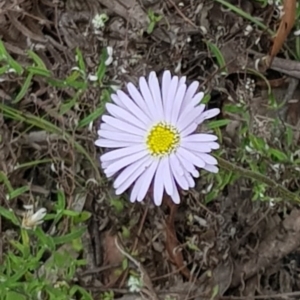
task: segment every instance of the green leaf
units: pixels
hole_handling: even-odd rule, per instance
[[[10,66],[8,65],[6,65],[0,68],[0,75],[3,75],[4,74],[9,70]]]
[[[226,63],[221,51],[219,49],[217,46],[209,41],[206,41],[207,45],[208,45],[209,49],[215,57],[217,61],[217,63],[220,69],[222,69],[222,71],[228,73],[226,66]]]
[[[60,114],[62,115],[71,110],[73,106],[77,103],[79,97],[81,96],[82,92],[80,89],[79,91],[77,91],[73,99],[70,99],[72,100],[66,102],[61,105],[59,113]]]
[[[218,120],[209,122],[208,124],[208,128],[212,129],[222,127],[227,125],[232,121],[228,119],[221,119],[223,120]]]
[[[76,59],[78,63],[79,68],[85,75],[86,69],[86,68],[82,53],[79,48],[76,48]]]
[[[15,100],[12,101],[13,104],[17,103],[21,100],[22,100],[30,86],[33,76],[33,74],[31,73],[29,73],[20,91],[16,97]]]
[[[32,50],[28,50],[27,53],[30,58],[35,62],[36,66],[40,68],[41,69],[45,70],[49,71],[48,70],[42,59],[34,52]]]
[[[58,190],[57,193],[57,202],[56,209],[59,210],[64,210],[66,205],[66,201],[64,192],[62,190]]]
[[[33,75],[37,75],[45,77],[49,77],[51,76],[51,72],[48,70],[43,69],[39,67],[34,67],[30,66],[27,68],[28,72],[32,73]]]
[[[63,236],[54,237],[53,239],[55,244],[57,245],[60,244],[69,243],[73,241],[73,240],[78,238],[81,237],[86,230],[86,226],[83,226],[78,228],[72,232]]]
[[[45,246],[49,248],[52,251],[56,250],[55,249],[55,244],[52,237],[46,234],[45,233],[40,227],[37,227],[34,233],[37,237],[39,241],[41,246]]]
[[[148,26],[147,30],[147,34],[151,34],[153,31],[156,24],[155,22],[150,22],[150,24]]]
[[[26,300],[27,298],[23,295],[19,293],[12,291],[8,291],[6,292],[6,296],[5,300]]]
[[[108,56],[107,51],[106,49],[103,49],[100,57],[100,63],[97,70],[96,74],[98,79],[100,82],[100,84],[103,80],[106,72],[106,67],[105,62]]]
[[[244,113],[244,107],[241,107],[237,105],[233,105],[227,104],[229,105],[225,105],[224,108],[224,112],[232,113],[235,114]]]
[[[3,60],[7,62],[11,68],[15,70],[18,75],[21,75],[23,72],[23,67],[9,55],[5,48],[4,44],[0,39],[0,61]]]
[[[11,193],[14,191],[10,183],[10,182],[7,177],[4,173],[5,172],[0,171],[0,183],[4,183],[4,184],[8,190],[10,194]]]
[[[73,218],[73,221],[75,225],[86,221],[91,217],[91,213],[86,211],[81,211],[83,212],[79,213],[79,215]]]
[[[279,161],[284,162],[288,161],[288,159],[287,155],[279,150],[272,148],[271,147],[268,151],[268,153],[272,156],[273,156],[279,160]]]
[[[18,226],[20,225],[19,221],[15,215],[13,211],[7,209],[2,206],[0,206],[0,215],[5,218],[9,220],[14,224]]]
[[[211,98],[210,94],[205,94],[202,100],[201,101],[202,104],[206,104],[209,103],[209,102]]]
[[[79,121],[78,126],[78,128],[81,128],[87,126],[92,122],[97,119],[102,115],[103,115],[104,111],[104,107],[102,106],[98,108],[93,112],[89,115],[83,119]]]
[[[71,217],[76,217],[81,213],[79,212],[66,209],[64,210],[63,211],[63,215]]]
[[[10,193],[9,194],[9,200],[11,200],[18,197],[19,196],[23,194],[29,190],[29,187],[28,186],[24,186],[19,188],[18,188],[14,190]]]

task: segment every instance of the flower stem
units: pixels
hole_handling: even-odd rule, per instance
[[[264,175],[238,166],[220,157],[217,157],[219,164],[219,166],[229,171],[240,174],[241,176],[252,179],[265,184],[274,189],[287,199],[297,203],[300,203],[300,197],[297,195],[291,192],[287,189],[273,180],[268,177]]]

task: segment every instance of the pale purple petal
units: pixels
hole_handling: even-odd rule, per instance
[[[129,93],[131,97],[141,110],[146,114],[148,118],[151,118],[151,114],[149,110],[147,105],[146,105],[145,101],[138,90],[132,83],[128,83],[127,88]]]
[[[199,123],[194,122],[187,127],[187,128],[182,131],[181,132],[181,137],[184,137],[191,134],[191,133],[195,132],[199,125],[197,124]]]
[[[190,188],[194,188],[195,186],[195,182],[193,178],[189,173],[185,173],[185,177],[187,181]],[[198,176],[193,176],[196,177]]]
[[[132,143],[143,143],[144,140],[143,137],[134,135],[127,133],[116,131],[110,131],[101,129],[97,132],[100,138],[104,138],[117,141],[129,141]]]
[[[178,190],[176,186],[173,177],[172,179],[173,193],[170,195],[172,199],[172,200],[175,204],[179,204],[180,202],[180,196]]]
[[[188,190],[189,186],[189,185],[186,179],[184,174],[180,175],[177,171],[173,164],[172,163],[170,164],[172,173],[174,178],[179,186],[184,190]]]
[[[148,157],[136,162],[126,168],[116,179],[120,178],[119,179],[117,183],[115,180],[114,187],[116,190],[116,194],[119,195],[121,194],[131,186],[147,169],[150,165],[151,165],[152,161],[150,157]],[[128,176],[124,176],[127,175],[128,173]]]
[[[164,113],[162,100],[161,95],[161,90],[159,84],[158,79],[155,72],[151,72],[149,76],[149,87],[152,94],[152,97],[154,101],[157,112],[157,115],[160,121],[164,119]]]
[[[176,125],[177,123],[178,118],[182,104],[183,98],[185,94],[186,90],[186,85],[184,84],[182,84],[178,89],[176,94],[175,97],[173,104],[172,112],[171,117],[171,124]]]
[[[180,148],[179,148],[177,152],[184,157],[185,157],[185,159],[189,161],[194,165],[200,168],[203,168],[205,166],[205,162],[202,159],[191,152],[189,150],[182,147]]]
[[[198,178],[200,175],[199,171],[196,169],[195,168],[193,172],[191,172],[191,173],[193,177]]]
[[[185,142],[187,141],[182,140],[181,147],[183,147],[192,151],[197,151],[201,153],[207,153],[211,152],[212,148],[210,147],[209,143]]]
[[[196,155],[203,160],[206,164],[211,165],[217,165],[218,163],[216,159],[212,156],[208,154],[202,153],[192,152]]]
[[[202,168],[212,173],[218,173],[219,170],[218,167],[217,167],[214,165],[209,165],[207,164]]]
[[[144,151],[139,152],[122,158],[109,166],[106,170],[106,173],[115,173],[119,171],[125,167],[142,158],[149,155],[147,151],[144,150]]]
[[[132,146],[116,150],[110,151],[106,153],[101,156],[101,162],[110,161],[110,160],[119,159],[126,156],[137,153],[143,151],[145,151],[145,146],[142,144],[139,144]]]
[[[111,164],[115,161],[109,161],[107,162],[102,162],[101,165],[102,168],[105,169]]]
[[[165,112],[165,120],[168,124],[171,120],[171,118],[172,108],[174,104],[175,96],[177,91],[179,78],[177,77],[179,76],[173,76],[173,77],[170,84],[167,97],[167,101],[165,107],[164,106]]]
[[[183,116],[183,115],[180,116],[177,125],[177,127],[180,132],[184,131],[187,127],[193,123],[197,123],[196,120],[197,120],[204,109],[204,105],[200,105],[190,111],[190,113],[184,117]]]
[[[192,162],[189,160],[185,158],[185,156],[180,153],[182,151],[177,151],[176,155],[180,162],[182,166],[187,172],[191,173],[193,172],[195,168],[193,162]]]
[[[114,118],[113,117],[104,115],[102,118],[102,120],[111,126],[122,131],[130,133],[134,135],[143,136],[145,135],[145,131],[127,123],[121,120]]]
[[[176,171],[179,175],[183,175],[184,173],[184,171],[180,162],[176,154],[174,153],[173,152],[170,156],[170,163],[176,170]]]
[[[206,144],[210,146],[209,147],[213,150],[216,150],[220,148],[220,145],[218,143],[214,142],[210,142]]]
[[[165,189],[168,195],[170,195],[173,193],[173,189],[171,173],[170,168],[169,157],[167,156],[162,158],[163,170],[163,175],[162,179],[164,182]]]
[[[186,76],[181,76],[183,77],[180,77],[178,86],[180,87],[181,85],[186,83]]]
[[[190,100],[190,104],[188,104],[194,107],[198,105],[199,105],[202,100],[204,96],[204,93],[202,92],[198,92],[200,93],[195,94],[193,98]]]
[[[135,102],[122,91],[118,91],[117,93],[119,97],[123,102],[127,111],[132,114],[146,125],[148,125],[151,121],[151,120],[148,115],[147,112],[144,112],[144,109],[140,108]]]
[[[147,126],[146,128],[147,122],[146,124],[139,119],[134,116],[134,115],[130,113],[126,110],[118,106],[111,103],[107,103],[106,106],[107,111],[113,116],[119,119],[132,124],[133,125],[140,128],[141,129],[146,130]]]
[[[111,94],[111,98],[115,104],[123,108],[126,108],[126,106],[122,100],[115,94]]]
[[[168,94],[170,86],[171,80],[171,73],[168,71],[164,71],[162,79],[162,91],[163,105],[164,109],[166,109]]]
[[[145,78],[143,77],[142,76],[139,80],[140,90],[143,97],[148,108],[148,110],[151,114],[151,120],[154,121],[158,120],[154,103],[148,84]]]
[[[164,189],[163,174],[163,167],[162,160],[160,160],[158,165],[154,180],[153,193],[154,194],[153,196],[155,205],[160,206],[162,202]]]
[[[120,131],[116,128],[109,125],[105,123],[102,123],[100,126],[100,130],[104,130],[113,131],[115,133]]]
[[[151,157],[146,157],[134,162],[125,168],[120,173],[116,178],[113,185],[115,189],[119,188],[125,181],[130,180],[135,176],[133,175],[138,169],[140,173],[141,172],[142,172],[151,164],[152,160]],[[139,176],[138,174],[137,177]],[[135,180],[134,178],[133,181]]]
[[[137,180],[134,184],[133,188],[130,195],[130,202],[133,203],[137,200],[137,195],[138,197],[139,190],[141,186],[141,185]]]
[[[138,194],[137,201],[141,201],[144,199],[152,181],[155,173],[156,172],[159,160],[157,159],[155,160],[154,160],[150,166],[151,167],[148,167],[144,173],[138,180],[140,179],[141,181],[141,187]]]
[[[212,118],[216,116],[220,113],[220,109],[216,108],[212,109],[206,111],[202,113],[198,120],[198,122],[199,124],[203,122],[204,120]]]
[[[191,100],[194,96],[199,86],[199,82],[197,81],[195,81],[191,83],[187,89],[183,102],[183,106],[181,107],[185,108],[188,104],[189,105]]]
[[[95,143],[96,146],[106,148],[117,148],[128,147],[133,145],[133,143],[129,141],[118,141],[110,140],[102,138],[99,139],[95,141]]]
[[[194,134],[182,138],[182,141],[191,142],[210,142],[215,141],[219,138],[217,136],[210,134]]]

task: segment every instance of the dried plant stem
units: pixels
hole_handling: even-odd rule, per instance
[[[265,184],[274,189],[287,199],[283,199],[285,200],[289,200],[298,203],[300,203],[300,197],[294,193],[291,192],[287,189],[273,180],[266,176],[260,173],[255,172],[238,166],[233,163],[229,162],[229,161],[219,157],[217,157],[219,164],[219,166],[229,171],[231,171],[240,174],[241,176],[249,178]]]

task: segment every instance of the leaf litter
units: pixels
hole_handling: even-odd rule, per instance
[[[299,172],[284,156],[284,152],[298,159],[295,149],[299,146],[299,90],[297,85],[288,100],[284,99],[290,82],[289,77],[270,90],[268,86],[289,72],[276,68],[276,59],[282,59],[293,65],[295,57],[284,52],[284,44],[291,46],[295,1],[284,1],[285,12],[279,24],[272,4],[264,8],[256,1],[229,1],[238,9],[257,18],[277,34],[274,41],[267,31],[216,1],[127,1],[84,1],[68,0],[64,3],[41,1],[1,4],[0,21],[0,37],[9,55],[8,64],[21,72],[5,72],[1,74],[0,157],[1,174],[0,197],[1,206],[12,211],[21,211],[24,204],[37,200],[51,212],[57,211],[57,190],[63,190],[65,195],[64,209],[71,209],[78,196],[85,201],[83,209],[91,213],[91,218],[82,222],[89,227],[83,238],[87,246],[84,250],[78,246],[75,256],[86,259],[88,263],[77,268],[76,275],[68,284],[78,284],[92,294],[94,299],[112,290],[116,299],[136,299],[140,296],[130,295],[127,285],[128,275],[141,276],[141,265],[152,287],[140,297],[151,299],[151,288],[154,292],[152,296],[162,299],[217,299],[228,299],[232,296],[253,299],[258,296],[267,299],[297,296],[300,284],[297,271],[299,267],[299,211],[292,203],[277,201],[280,197],[276,191],[230,172],[222,171],[218,179],[205,175],[200,178],[195,190],[183,193],[181,206],[156,208],[148,201],[142,204],[131,205],[124,196],[116,197],[97,167],[91,168],[91,161],[98,162],[98,154],[93,144],[98,119],[101,114],[106,91],[114,86],[123,86],[126,81],[136,82],[138,77],[154,70],[159,73],[166,68],[185,76],[190,80],[199,80],[203,91],[212,94],[208,106],[221,108],[223,116],[229,119],[231,127],[222,128],[224,157],[262,172],[252,161],[258,162],[263,166],[265,174],[291,191],[299,191]],[[73,221],[64,216],[60,221],[46,221],[42,228],[48,234],[60,237],[77,228]],[[9,240],[16,235],[17,229],[1,214],[0,228],[4,237],[0,246],[1,262],[10,247]],[[113,47],[113,63],[105,68],[98,64],[107,45]],[[93,29],[92,21],[95,15],[104,12],[108,17],[104,30]],[[148,8],[161,17],[150,35],[146,34],[148,23]],[[264,56],[269,53],[273,61],[267,70],[256,69],[258,54]],[[13,189],[28,186],[29,190],[8,202],[7,197],[10,188],[7,180]],[[104,74],[98,82],[88,82],[88,74]],[[41,65],[29,55],[29,48],[42,60]],[[250,142],[245,146],[244,131],[248,125]],[[61,272],[50,276],[58,281],[65,274]],[[115,242],[116,237],[122,240],[122,252]],[[265,153],[265,140],[273,150]],[[124,253],[133,259],[126,262]],[[78,63],[81,54],[85,64]],[[49,73],[42,73],[43,66]],[[99,110],[98,116],[90,115]]]

